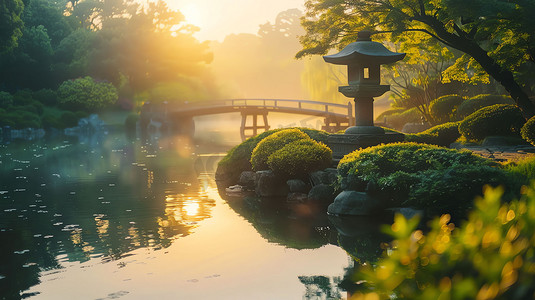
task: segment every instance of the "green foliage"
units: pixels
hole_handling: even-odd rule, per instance
[[[14,105],[26,105],[31,103],[34,101],[32,92],[31,91],[27,89],[22,89],[24,90],[19,90],[13,95],[13,99]]]
[[[399,113],[393,113],[386,117],[386,124],[398,130],[402,130],[403,126],[408,123],[422,123],[422,116],[416,107],[412,107],[414,108],[407,109]]]
[[[512,98],[503,95],[499,95],[481,94],[468,99],[464,101],[459,105],[455,114],[455,119],[460,121],[462,120],[471,114],[484,107],[491,106],[497,104],[515,104]]]
[[[413,299],[532,299],[535,293],[535,289],[532,283],[535,279],[535,203],[535,193],[533,189],[526,189],[523,198],[507,203],[501,203],[502,190],[488,188],[484,194],[484,198],[476,198],[474,210],[470,214],[468,220],[459,227],[450,222],[450,215],[443,215],[431,222],[429,232],[425,234],[420,230],[415,230],[419,220],[415,218],[408,220],[401,215],[396,215],[394,224],[385,230],[396,239],[392,242],[395,248],[373,265],[362,265],[352,279],[361,283],[360,291],[354,294],[352,299],[390,299],[394,298]]]
[[[431,102],[429,107],[430,113],[436,122],[443,123],[453,121],[456,110],[459,105],[463,102],[463,98],[458,95],[446,95],[436,99]]]
[[[303,178],[315,171],[324,169],[330,166],[332,162],[332,151],[325,144],[317,142],[307,137],[287,143],[281,148],[272,153],[268,158],[267,163],[269,167],[275,174],[284,178]],[[288,137],[289,133],[284,133],[286,137],[281,139],[286,140]],[[271,136],[273,137],[284,132],[284,130]],[[269,137],[263,140],[265,141],[271,137]],[[260,144],[256,147],[260,147]]]
[[[70,111],[65,111],[67,112],[62,113],[60,117],[60,121],[63,127],[64,126],[66,128],[73,127],[77,126],[78,122],[78,118],[75,113]]]
[[[7,108],[13,104],[13,97],[10,93],[2,91],[0,91],[0,108]]]
[[[532,117],[527,121],[521,129],[520,133],[521,133],[522,138],[533,145],[535,145],[535,117]]]
[[[0,54],[9,50],[16,47],[18,39],[22,36],[22,31],[24,24],[21,18],[22,12],[23,14],[24,5],[23,1],[19,0],[2,0],[0,3]]]
[[[506,169],[511,173],[517,175],[518,181],[526,184],[530,181],[535,180],[535,156],[527,159],[516,162],[513,162],[506,165]]]
[[[33,92],[33,99],[43,104],[48,106],[52,106],[56,105],[57,101],[57,95],[56,91],[49,89],[40,89],[40,90]]]
[[[286,145],[292,142],[303,139],[309,139],[308,135],[301,131],[297,129],[284,129],[269,136],[260,141],[257,146],[253,150],[251,156],[251,163],[253,170],[257,171],[261,170],[265,170],[269,169],[268,158],[274,153]]]
[[[376,118],[376,122],[383,122],[385,119],[386,118],[388,119],[391,115],[398,114],[399,114],[405,111],[407,109],[403,108],[392,108],[383,112]]]
[[[468,151],[459,151],[425,144],[409,143],[397,143],[377,146],[355,151],[345,156],[338,165],[338,171],[341,177],[341,184],[344,189],[363,190],[371,181],[377,184],[377,196],[386,207],[399,206],[414,206],[422,208],[462,212],[471,204],[470,200],[481,192],[483,184],[502,184],[513,185],[506,172],[498,168],[497,164],[492,161],[473,154]]]
[[[8,111],[3,112],[5,113],[0,113],[0,126],[10,126],[15,129],[32,128],[38,128],[42,127],[40,117],[35,112],[28,111],[26,107],[13,107]]]
[[[117,90],[112,84],[105,82],[99,82],[88,76],[87,77],[66,81],[58,88],[58,102],[64,107],[73,110],[83,110],[94,111],[108,107],[116,102],[118,98]]]
[[[470,140],[481,140],[488,136],[500,135],[503,136],[518,136],[522,127],[526,123],[519,109],[515,105],[499,104],[494,105],[482,108],[465,118],[459,126],[459,132],[466,138]]]
[[[405,134],[405,141],[410,142],[423,143],[447,147],[452,143],[456,141],[460,136],[459,130],[458,129],[460,122],[450,122],[435,126],[431,128],[420,133],[414,134]]]
[[[216,175],[217,178],[231,181],[232,182],[238,182],[239,177],[242,172],[252,170],[251,157],[253,151],[261,140],[269,136],[284,129],[272,129],[264,132],[256,136],[249,138],[240,144],[231,149],[223,159],[218,164]],[[296,128],[309,134],[311,138],[318,138],[317,142],[322,142],[323,138],[329,135],[324,131],[301,128]]]
[[[533,95],[531,79],[535,71],[532,61],[535,45],[531,34],[535,31],[532,13],[535,9],[534,1],[516,1],[512,3],[500,0],[466,2],[459,0],[388,1],[362,0],[351,1],[307,0],[306,5],[306,14],[302,21],[307,33],[300,40],[304,49],[297,53],[297,57],[313,54],[326,54],[330,48],[337,47],[341,48],[354,41],[356,32],[366,29],[371,29],[380,33],[373,36],[375,40],[385,40],[399,44],[402,51],[409,51],[406,60],[419,60],[426,66],[425,60],[435,55],[436,51],[429,50],[429,45],[441,43],[468,55],[457,55],[456,60],[469,63],[457,63],[447,70],[446,79],[470,81],[474,78],[487,83],[486,72],[500,83],[512,94],[517,104],[527,116],[532,116],[535,112],[534,104],[528,98]],[[531,90],[521,88],[529,85]],[[407,83],[413,78],[408,78]]]

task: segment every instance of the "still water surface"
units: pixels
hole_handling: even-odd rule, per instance
[[[55,139],[32,142],[19,141],[0,146],[0,299],[308,299],[345,298],[345,293],[336,287],[351,262],[346,252],[337,245],[341,239],[323,214],[303,216],[288,211],[283,207],[272,207],[253,200],[233,199],[223,200],[214,181],[215,167],[229,146],[197,145],[188,139],[177,137],[159,140],[148,146],[121,133],[112,133],[87,139]]]

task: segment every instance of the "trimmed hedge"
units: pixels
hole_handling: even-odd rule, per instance
[[[508,187],[517,187],[512,177],[496,163],[491,160],[475,155],[468,151],[461,151],[423,144],[411,143],[396,143],[367,148],[355,151],[345,156],[340,162],[338,166],[341,187],[346,190],[364,191],[371,184],[376,187],[373,192],[385,207],[402,206],[412,206],[433,211],[462,213],[471,205],[473,197],[480,194],[485,184],[497,185],[502,184]]]
[[[458,95],[445,95],[447,96],[442,96],[436,99],[431,102],[429,108],[431,116],[439,123],[443,123],[452,121],[455,115],[455,110],[456,112],[458,106],[463,102],[463,98]]]
[[[521,129],[521,134],[522,138],[533,145],[535,145],[535,117],[532,117],[527,121]]]
[[[301,131],[297,129],[286,129],[275,133],[265,138],[257,144],[253,151],[251,155],[251,163],[253,170],[257,171],[269,169],[268,160],[270,155],[271,155],[288,144],[300,140],[305,139],[309,139],[308,135]]]
[[[441,146],[448,146],[455,141],[461,136],[458,129],[460,122],[448,122],[443,124],[435,126],[431,128],[420,133],[414,134],[405,134],[405,141],[410,142],[423,143]]]
[[[264,132],[256,136],[249,138],[240,144],[232,148],[222,160],[218,163],[218,167],[216,173],[216,178],[219,180],[226,180],[237,183],[240,175],[244,171],[248,171],[252,170],[251,162],[251,156],[254,149],[260,141],[269,136],[284,129],[272,129]],[[329,135],[324,131],[305,128],[296,128],[308,134],[312,138],[319,138],[320,142]]]
[[[398,130],[402,130],[403,126],[408,123],[420,123],[422,119],[422,116],[418,109],[414,107],[406,110],[400,113],[395,113],[389,116],[387,116],[386,120],[386,124],[389,126],[394,128]]]
[[[462,102],[457,108],[455,115],[455,120],[462,121],[466,117],[480,109],[484,107],[490,106],[498,104],[515,104],[514,100],[508,96],[503,95],[499,95],[481,94],[468,99]]]
[[[517,106],[504,104],[497,104],[491,106],[485,107],[475,112],[464,119],[459,126],[459,131],[463,136],[469,140],[481,140],[488,136],[492,136],[496,135],[503,136],[519,136],[521,129],[525,123],[525,120]]]
[[[307,137],[308,138],[297,140],[287,144],[280,149],[271,154],[268,158],[267,163],[269,167],[275,174],[284,178],[294,178],[303,177],[315,171],[324,169],[330,166],[332,162],[332,151],[325,144],[317,142]],[[271,137],[275,137],[274,133]]]

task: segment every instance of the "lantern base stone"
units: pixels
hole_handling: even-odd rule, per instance
[[[404,141],[404,135],[400,133],[384,132],[380,134],[347,134],[347,130],[345,134],[330,134],[327,141],[327,146],[333,150],[333,163],[336,164],[346,155],[358,149],[374,146],[381,144],[400,142]],[[372,126],[354,126],[357,127],[374,127]]]

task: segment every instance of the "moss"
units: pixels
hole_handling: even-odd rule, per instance
[[[315,171],[324,169],[330,166],[332,162],[332,151],[325,144],[317,142],[311,139],[307,138],[305,139],[301,139],[287,144],[280,149],[271,154],[268,158],[267,163],[269,167],[275,174],[284,178],[304,178],[309,174]]]
[[[520,130],[526,122],[517,106],[514,105],[498,104],[482,108],[464,119],[459,126],[459,132],[469,140],[481,140],[488,136],[493,136],[497,135],[506,136],[520,136]]]

